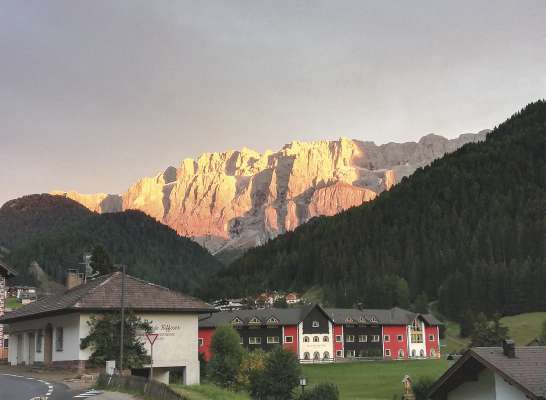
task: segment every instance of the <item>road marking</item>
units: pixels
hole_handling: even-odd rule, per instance
[[[74,396],[74,398],[86,398],[98,395],[102,393],[101,391],[93,390],[89,390],[89,391],[82,393],[78,395]]]

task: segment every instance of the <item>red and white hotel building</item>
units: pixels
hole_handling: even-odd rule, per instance
[[[231,324],[238,331],[242,345],[249,349],[270,350],[279,345],[297,354],[301,362],[330,362],[338,360],[371,358],[382,359],[420,359],[440,357],[439,327],[441,323],[432,315],[415,313],[399,308],[385,309],[324,309],[319,304],[297,308],[226,311],[200,317],[198,340],[199,352],[204,354],[206,361],[211,358],[210,346],[212,337],[217,326]]]

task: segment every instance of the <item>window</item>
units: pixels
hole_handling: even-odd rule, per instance
[[[412,343],[423,343],[423,335],[420,333],[412,333],[411,335],[411,339]]]
[[[328,351],[326,351],[325,353],[324,351],[323,358],[325,360],[330,359],[330,356]]]
[[[203,347],[204,343],[204,342],[203,338],[198,338],[198,345],[199,347]]]
[[[343,351],[341,350],[337,350],[336,352],[336,356],[339,357],[343,357]]]
[[[436,351],[433,347],[430,351],[430,357],[435,358],[436,356]]]
[[[249,322],[249,324],[256,325],[261,324],[261,319],[260,321],[257,317],[253,317]]]
[[[323,336],[323,342],[329,342],[329,337],[327,336]]]
[[[318,321],[313,321],[312,323],[312,327],[314,328],[318,328],[320,325]]]
[[[358,337],[358,341],[361,342],[367,342],[367,335],[359,335]]]
[[[310,360],[310,354],[309,352],[305,352],[304,355],[304,360]]]
[[[384,342],[390,342],[390,335],[384,335]]]
[[[241,345],[244,344],[244,340],[243,337],[240,337],[240,343]]]
[[[355,337],[353,336],[355,335],[347,335],[346,338],[346,342],[354,342]]]
[[[391,355],[391,350],[389,349],[385,349],[385,356],[390,357]]]
[[[310,340],[308,336],[304,336],[303,341],[305,342],[309,342]]]
[[[354,358],[355,356],[355,351],[353,350],[347,350],[346,353],[346,357],[350,358]]]
[[[360,324],[361,323],[365,323],[366,321],[364,317],[362,315],[359,319]]]
[[[293,343],[293,336],[285,336],[285,343]]]
[[[401,348],[398,353],[398,358],[404,358],[404,352]]]
[[[43,335],[43,331],[42,330],[38,330],[36,338],[36,351],[37,353],[41,353],[42,351]]]
[[[243,321],[237,317],[236,317],[230,322],[235,325],[239,325],[243,324]]]
[[[342,337],[341,335],[337,335],[335,336],[335,340],[337,343],[341,343],[342,341]]]
[[[429,335],[429,341],[434,341],[435,340],[434,335]]]
[[[317,343],[315,342],[320,342],[320,338],[318,336],[314,336],[313,338],[313,342]]]
[[[380,342],[380,335],[372,335],[372,342]]]
[[[314,352],[313,358],[315,361],[319,361],[320,359],[320,353],[318,352]]]
[[[267,324],[278,324],[279,322],[279,320],[274,317],[270,317],[267,321]]]
[[[278,336],[275,336],[271,337],[267,337],[267,343],[270,344],[275,344],[280,343],[280,338]]]
[[[256,345],[261,344],[261,337],[249,337],[249,344],[254,345]]]
[[[64,338],[63,337],[63,328],[61,327],[57,327],[56,330],[56,351],[63,351]]]
[[[425,357],[425,353],[423,349],[421,349],[420,352],[420,357],[424,358]]]
[[[411,357],[416,357],[416,351],[414,348],[411,353]]]
[[[402,342],[403,340],[403,335],[397,335],[397,338],[398,342]]]
[[[370,319],[371,322],[373,323],[377,323],[377,320],[375,316],[372,316]]]

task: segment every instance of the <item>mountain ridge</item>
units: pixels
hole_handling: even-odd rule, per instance
[[[184,159],[177,168],[171,166],[154,176],[141,178],[121,195],[104,194],[81,194],[75,191],[55,191],[51,194],[64,196],[79,202],[91,210],[103,213],[132,209],[140,210],[174,229],[181,235],[191,237],[214,254],[235,250],[242,250],[262,244],[282,233],[289,231],[318,215],[332,215],[372,199],[421,167],[467,143],[485,140],[488,130],[475,134],[463,134],[452,140],[433,134],[425,135],[417,142],[396,143],[392,142],[380,145],[370,142],[342,138],[337,140],[322,140],[309,142],[293,141],[284,145],[278,152],[266,151],[262,153],[249,149],[204,153],[194,159]]]

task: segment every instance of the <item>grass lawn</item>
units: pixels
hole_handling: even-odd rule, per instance
[[[250,400],[250,396],[248,394],[241,392],[233,392],[225,390],[213,385],[207,384],[200,385],[193,385],[189,386],[179,385],[171,385],[171,387],[186,397],[190,400]]]
[[[423,376],[429,376],[437,379],[448,367],[448,362],[443,359],[441,360],[384,361],[378,361],[313,365],[307,365],[303,367],[304,373],[308,380],[310,386],[325,382],[330,382],[338,385],[341,400],[380,399],[392,400],[395,395],[400,396],[402,391],[402,380],[407,373],[415,380]]]
[[[5,304],[5,308],[13,309],[14,310],[19,308],[23,306],[21,302],[15,297],[10,297],[6,299]]]

